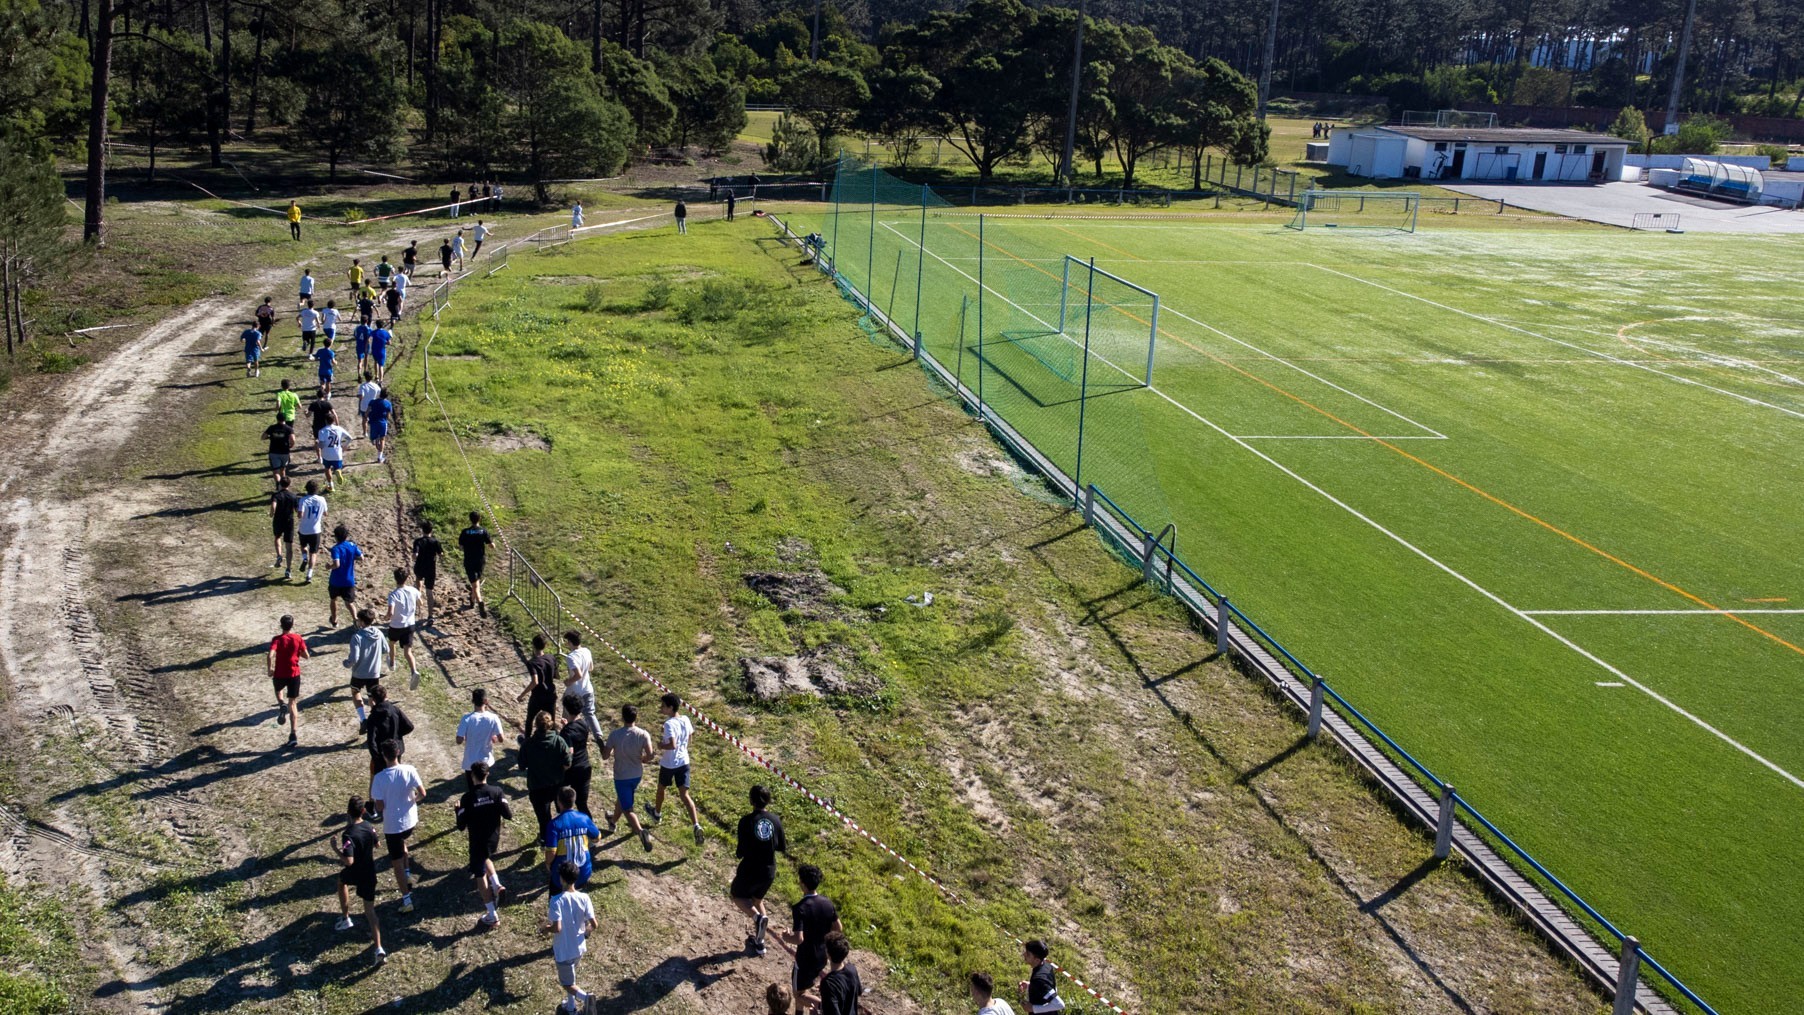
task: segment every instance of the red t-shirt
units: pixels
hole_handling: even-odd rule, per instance
[[[275,654],[275,665],[274,678],[297,678],[301,675],[300,660],[306,649],[303,639],[299,635],[289,631],[272,640],[271,649]]]

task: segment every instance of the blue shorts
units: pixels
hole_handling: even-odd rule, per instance
[[[373,349],[372,354],[375,360],[378,365],[386,365],[387,355],[387,346]]]
[[[323,329],[323,333],[327,339],[336,339],[336,327],[328,327]]]
[[[244,354],[244,358],[247,363],[253,363],[260,361],[261,349],[257,346],[246,346]]]
[[[331,472],[337,471],[341,472],[344,468],[344,462],[341,458],[337,460],[328,460],[324,461],[323,466],[326,471]]]
[[[621,810],[629,812],[634,810],[637,789],[642,778],[625,779],[615,779],[614,784],[618,803]]]
[[[369,423],[369,436],[371,440],[383,440],[387,435],[389,427],[387,422],[377,422],[373,421]]]
[[[357,339],[355,344],[356,354],[359,359],[366,357],[369,353],[369,342],[367,337]]]
[[[321,369],[319,372],[319,381],[322,383],[330,383],[334,377],[334,371],[329,369]]]

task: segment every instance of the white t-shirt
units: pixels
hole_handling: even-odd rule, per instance
[[[977,1015],[1015,1015],[1011,1006],[1005,1001],[999,998],[994,998],[978,1011]]]
[[[579,677],[581,681],[586,683],[593,666],[593,655],[587,647],[578,647],[567,654],[566,659],[568,671],[571,675]]]
[[[304,275],[300,283],[299,292],[302,296],[312,294],[314,290],[314,279],[310,275]]]
[[[465,242],[463,236],[460,234],[453,238],[452,245],[454,255],[461,256],[465,249]]]
[[[457,736],[464,738],[463,749],[463,767],[466,771],[477,762],[494,765],[493,739],[503,735],[503,727],[499,716],[492,711],[482,710],[465,714],[457,729]]]
[[[594,910],[590,898],[582,892],[570,890],[551,897],[548,906],[548,919],[559,926],[553,944],[554,961],[561,963],[574,962],[586,953],[587,923],[594,918]]]
[[[299,327],[303,331],[318,331],[320,316],[317,311],[309,307],[301,310],[298,316]]]
[[[572,228],[580,228],[583,224],[583,211],[582,206],[578,205],[574,207],[572,215]]]
[[[322,532],[324,518],[329,508],[326,499],[318,493],[302,498],[299,507],[299,532],[303,535],[315,535]]]
[[[360,413],[367,413],[370,404],[380,396],[381,386],[371,379],[363,383],[358,389],[359,409]]]
[[[321,314],[321,323],[324,330],[335,330],[340,317],[340,313],[336,307],[328,307],[318,312]]]
[[[485,241],[489,233],[488,227],[479,224],[473,228],[472,234],[475,240],[479,242]]]
[[[660,761],[661,768],[672,769],[684,767],[690,763],[689,750],[689,743],[694,731],[693,723],[687,716],[679,714],[663,721],[661,742],[671,742],[673,747],[662,751]]]
[[[425,789],[416,768],[405,764],[398,764],[378,772],[371,780],[370,797],[382,804],[384,833],[390,835],[400,834],[414,828],[418,821],[418,809],[414,791]]]
[[[416,622],[422,595],[421,590],[409,585],[396,587],[388,595],[387,602],[392,612],[391,618],[388,623],[389,628],[397,631],[411,628]]]
[[[330,424],[318,432],[317,439],[324,461],[342,461],[344,444],[352,438],[349,432],[337,424]]]
[[[406,274],[402,272],[398,272],[394,277],[391,283],[393,289],[399,293],[404,295],[410,281]]]

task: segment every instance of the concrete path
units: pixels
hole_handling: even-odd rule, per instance
[[[1516,207],[1629,228],[1636,213],[1677,213],[1680,217],[1680,227],[1687,232],[1718,232],[1760,234],[1804,233],[1804,212],[1765,206],[1747,206],[1658,189],[1639,183],[1620,182],[1601,184],[1437,184],[1460,194],[1491,200],[1501,200]]]

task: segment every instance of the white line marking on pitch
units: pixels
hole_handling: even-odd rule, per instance
[[[1597,681],[1594,686],[1608,688],[1614,688],[1626,686],[1622,682],[1612,681]]]
[[[1526,610],[1521,612],[1531,616],[1648,615],[1709,615],[1804,614],[1804,609],[1598,609],[1594,610]]]
[[[1156,388],[1148,387],[1151,392],[1310,490],[1504,609],[1625,683],[1635,688],[1799,788],[1804,790],[1804,781],[1650,687],[1636,680],[1621,670],[1469,578],[1247,442]],[[955,266],[947,265],[971,281],[977,281]],[[1014,306],[1013,301],[997,292],[998,297]]]
[[[1410,440],[1448,440],[1444,435],[1417,434],[1411,435],[1365,435],[1349,434],[1347,435],[1234,435],[1236,440],[1345,440],[1368,441],[1380,440],[1385,441]]]
[[[1448,305],[1323,265],[1311,263],[1311,267],[1457,314],[1544,341],[1579,351],[1613,363],[1647,371],[1654,374],[1731,397],[1740,401],[1778,411],[1796,418],[1804,419],[1804,413],[1653,367],[1640,362],[1622,358],[1581,345],[1531,331],[1525,328]]]

